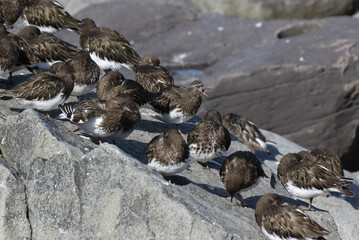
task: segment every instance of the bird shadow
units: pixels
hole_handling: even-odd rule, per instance
[[[271,154],[269,154],[265,152],[257,150],[255,150],[255,154],[259,160],[263,163],[266,160],[273,161],[277,161],[276,156],[279,155],[283,155],[279,152],[278,148],[272,145],[267,145],[267,147]]]
[[[127,154],[144,164],[147,164],[147,143],[139,142],[135,140],[129,139],[130,140],[124,139],[120,139],[122,140],[116,140],[116,146],[126,153]],[[108,143],[112,143],[112,139],[111,141]]]
[[[334,197],[338,198],[343,199],[350,204],[351,204],[354,209],[359,209],[359,196],[357,195],[359,192],[359,186],[356,184],[351,184],[350,186],[349,184],[349,189],[353,191],[355,194],[355,196],[351,197],[345,196],[340,193],[336,192],[330,192],[330,195],[326,198]]]
[[[177,185],[179,186],[183,186],[187,185],[191,183],[191,182],[192,181],[187,178],[183,176],[177,175],[173,175],[175,176],[171,176],[171,184]],[[167,176],[163,176],[168,182],[169,178],[168,176]]]
[[[4,79],[2,78],[0,81],[0,88],[5,89],[10,89],[19,84],[25,81],[32,76],[34,75],[32,74],[25,74],[21,75],[14,75],[12,76],[13,82],[14,83],[10,84],[10,78]]]
[[[167,129],[176,129],[176,127],[174,124],[173,127],[169,124],[168,124],[161,122],[146,120],[141,120],[140,124],[138,128],[140,130],[152,133],[162,133]]]

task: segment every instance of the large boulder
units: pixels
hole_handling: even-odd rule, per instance
[[[355,30],[359,20],[348,17],[339,17],[308,21],[300,20],[281,20],[265,22],[232,18],[214,14],[198,15],[198,12],[178,6],[166,4],[155,4],[150,1],[122,0],[89,6],[77,14],[77,18],[91,17],[101,26],[109,27],[123,33],[132,43],[141,56],[152,53],[159,56],[163,64],[171,67],[177,84],[185,85],[194,79],[199,78],[209,87],[213,88],[204,104],[203,111],[214,108],[224,113],[233,112],[244,115],[262,127],[278,133],[308,148],[323,147],[331,148],[341,155],[345,169],[359,170],[358,151],[359,138],[357,133],[359,114],[357,110],[357,91],[358,45],[359,33]],[[78,45],[78,35],[70,35],[66,32],[58,36]],[[106,9],[106,14],[99,14]]]
[[[224,158],[219,158],[211,164],[212,173],[194,161],[188,170],[172,178],[173,184],[169,184],[161,175],[148,169],[146,165],[146,145],[153,137],[174,126],[164,122],[158,114],[146,108],[141,110],[143,119],[139,127],[126,139],[121,141],[116,145],[105,143],[99,146],[93,143],[94,139],[84,138],[74,133],[70,123],[48,118],[43,114],[29,109],[20,113],[16,111],[4,116],[0,122],[1,150],[4,159],[0,161],[0,178],[2,182],[0,204],[0,214],[6,221],[0,221],[1,227],[0,236],[5,239],[23,238],[34,239],[82,239],[86,238],[163,239],[202,239],[266,239],[255,223],[254,208],[261,195],[268,192],[276,192],[283,196],[284,200],[300,205],[308,205],[304,201],[292,199],[275,177],[277,162],[284,153],[303,150],[299,146],[275,134],[264,131],[266,137],[278,143],[270,146],[273,157],[261,153],[257,153],[269,178],[264,180],[259,186],[242,194],[249,208],[243,208],[232,202],[220,181],[218,169]],[[329,198],[318,197],[313,201],[317,211],[310,211],[310,216],[331,232],[327,239],[354,239],[358,232],[358,210],[352,210],[358,206],[358,197],[351,199],[344,199],[334,196]],[[246,150],[245,146],[233,140],[229,153],[240,150]],[[197,118],[189,123],[181,125],[182,132],[187,133],[199,119]],[[340,205],[340,215],[336,213]],[[11,216],[16,216],[15,222]]]

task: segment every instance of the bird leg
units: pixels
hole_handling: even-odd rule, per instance
[[[48,112],[46,110],[45,112],[46,116],[49,118],[51,118]]]
[[[9,84],[13,84],[12,73],[12,71],[9,72],[9,77],[10,81]]]
[[[323,197],[328,197],[329,195],[329,191],[325,192],[327,193],[322,194]]]
[[[168,181],[170,185],[171,183],[171,176],[169,176],[169,180]]]
[[[114,140],[113,139],[113,144],[116,145],[116,141]]]
[[[208,166],[208,162],[206,162],[206,169],[210,172],[212,172],[210,167]]]
[[[98,141],[99,145],[102,144],[101,138],[99,137],[98,136]]]
[[[243,203],[243,197],[239,194],[241,193],[237,193],[239,199],[242,207],[247,207],[247,205]]]
[[[304,206],[300,207],[300,210],[305,211],[310,211],[311,210],[313,198],[310,198],[309,206],[307,207],[302,207]]]

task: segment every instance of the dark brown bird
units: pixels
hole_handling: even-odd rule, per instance
[[[222,121],[220,113],[212,110],[207,112],[204,116],[202,120],[190,131],[187,137],[187,143],[189,147],[190,151],[191,158],[196,161],[202,163],[206,163],[207,168],[208,170],[208,161],[224,154],[229,148],[231,143],[231,139],[229,131],[222,125]]]
[[[18,61],[19,57],[19,52],[18,48],[14,45],[11,38],[7,35],[6,30],[4,26],[0,26],[0,73],[6,73],[10,74],[10,83],[12,83],[12,78],[11,73],[13,69],[16,65]]]
[[[135,128],[140,122],[141,118],[137,105],[129,95],[120,95],[107,101],[98,99],[88,98],[84,99],[77,103],[69,103],[59,106],[60,110],[64,113],[60,116],[68,119],[86,133],[92,136],[98,137],[99,144],[101,144],[101,138],[107,137],[111,137],[113,140],[125,138],[132,133]]]
[[[259,129],[255,124],[244,117],[231,113],[228,114],[223,117],[223,124],[238,140],[240,142],[244,144],[248,147],[250,151],[254,153],[254,150],[257,150],[265,152],[270,155],[270,152],[267,147],[266,143],[269,142],[264,136]]]
[[[341,192],[341,188],[353,183],[353,179],[343,177],[342,175],[338,175],[332,172],[322,165],[315,162],[308,157],[306,152],[297,153],[288,153],[281,159],[277,169],[277,175],[282,185],[286,188],[288,192],[297,197],[306,199],[310,199],[309,208],[303,208],[303,210],[310,210],[312,205],[313,198],[322,194],[328,191],[332,191]]]
[[[45,112],[48,117],[50,117],[47,111],[57,108],[59,104],[64,103],[70,95],[72,91],[74,86],[72,74],[70,72],[65,63],[58,62],[52,65],[48,72],[43,72],[33,76],[24,82],[21,83],[10,90],[6,90],[0,93],[0,98],[4,100],[14,98],[22,100],[22,104],[27,105],[31,107]]]
[[[7,25],[12,25],[17,21],[21,14],[22,8],[22,1],[20,0],[0,0],[0,10],[4,19],[4,23]]]
[[[97,89],[97,98],[107,100],[120,94],[127,94],[133,97],[133,98],[139,106],[141,106],[149,102],[156,94],[151,93],[144,89],[142,85],[137,82],[133,80],[125,79],[121,73],[116,71],[109,71],[103,76],[99,82]]]
[[[203,83],[197,80],[192,82],[188,88],[180,86],[171,86],[165,89],[161,92],[159,96],[155,97],[150,103],[154,108],[158,112],[162,114],[165,120],[171,123],[177,124],[188,121],[190,119],[196,114],[202,102],[202,95],[205,95],[205,89]]]
[[[281,197],[275,193],[267,193],[261,197],[257,203],[255,210],[255,218],[258,225],[262,231],[268,238],[273,240],[286,239],[324,239],[322,236],[328,235],[329,232],[313,220],[304,212],[294,205],[287,203],[282,204]]]
[[[148,167],[157,171],[161,173],[162,175],[170,177],[185,170],[190,163],[189,149],[186,143],[179,132],[179,131],[172,129],[166,131],[162,134],[153,138],[148,144],[147,153]],[[169,182],[171,183],[171,178],[169,178]]]
[[[133,71],[135,71],[137,65],[140,60],[140,57],[137,53],[131,46],[125,37],[113,30],[106,28],[101,28],[96,26],[95,22],[92,19],[86,18],[82,20],[82,28],[80,38],[80,44],[83,49],[90,52],[91,57],[98,65],[101,69],[105,69],[120,70],[121,67],[125,67]]]
[[[158,57],[154,55],[146,55],[140,60],[136,70],[136,81],[140,83],[144,88],[150,92],[157,93],[170,86],[174,84],[174,80],[168,70],[164,67],[160,66],[160,61]]]
[[[79,49],[69,45],[68,44],[53,36],[52,35],[42,34],[38,28],[33,26],[28,26],[23,29],[19,32],[18,36],[26,40],[29,46],[33,53],[39,61],[36,66],[45,71],[49,69],[50,66],[56,62],[60,61],[65,62],[75,57]]]
[[[340,158],[338,156],[335,152],[329,149],[315,149],[310,152],[306,152],[308,153],[307,157],[313,161],[323,166],[333,173],[338,176],[344,177],[344,174]],[[339,190],[342,194],[346,196],[352,197],[356,194],[347,187],[345,186],[341,188],[339,188]],[[328,196],[330,192],[326,192],[324,196]]]
[[[245,191],[249,190],[259,184],[262,177],[267,177],[262,168],[260,162],[254,154],[250,152],[245,152],[239,151],[230,155],[226,159],[222,164],[220,171],[221,180],[224,184],[227,190],[231,196],[231,203],[235,193],[237,193],[242,206],[244,206],[242,197],[239,191]]]
[[[23,8],[21,15],[23,20],[26,25],[31,26],[35,26],[39,28],[41,32],[53,33],[59,30],[65,29],[74,31],[79,33],[81,28],[81,22],[75,18],[70,15],[59,2],[52,0],[25,0]]]
[[[100,69],[98,65],[92,60],[88,52],[84,51],[79,51],[74,58],[66,63],[68,67],[73,75],[74,79],[74,88],[71,95],[79,96],[88,93],[96,87],[99,81],[100,73]]]

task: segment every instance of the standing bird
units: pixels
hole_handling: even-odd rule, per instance
[[[129,95],[120,95],[107,101],[98,99],[88,98],[84,99],[77,103],[69,103],[59,106],[59,107],[63,114],[60,116],[66,118],[79,127],[83,131],[89,135],[97,137],[100,145],[102,143],[101,138],[107,137],[111,137],[114,141],[118,138],[125,138],[132,133],[135,128],[140,122],[141,118],[137,105]]]
[[[230,113],[225,115],[223,119],[223,125],[237,138],[239,142],[244,143],[249,149],[253,154],[255,149],[257,150],[265,152],[270,155],[270,152],[267,147],[265,143],[269,142],[264,136],[256,125],[252,122],[248,120],[245,117]]]
[[[158,57],[154,55],[146,55],[140,60],[136,70],[136,81],[140,83],[144,88],[150,92],[157,93],[170,86],[174,84],[174,79],[166,68],[160,65],[160,61]]]
[[[206,163],[207,170],[209,168],[207,162],[212,159],[222,155],[227,151],[231,143],[231,139],[229,131],[222,125],[222,121],[220,113],[212,110],[207,112],[204,116],[202,120],[190,131],[187,137],[187,143],[189,147],[190,151],[191,158],[196,160],[201,163]]]
[[[353,179],[344,177],[333,172],[332,172],[322,165],[315,162],[310,159],[305,152],[297,153],[288,153],[281,159],[277,169],[277,175],[282,185],[286,188],[288,192],[297,197],[306,199],[310,199],[309,208],[303,208],[303,210],[311,210],[313,198],[322,194],[328,191],[332,191],[345,193],[341,192],[341,188],[353,183]]]
[[[171,123],[177,124],[177,128],[179,129],[178,124],[187,121],[193,117],[197,112],[202,102],[202,95],[206,95],[204,86],[201,81],[196,80],[192,82],[188,88],[180,86],[171,86],[167,88],[160,92],[159,96],[155,97],[150,103],[154,108],[158,112],[162,114],[165,120]]]
[[[25,0],[23,8],[21,15],[23,20],[26,25],[31,26],[35,26],[39,28],[41,32],[53,33],[59,30],[65,29],[73,31],[79,33],[81,28],[81,22],[69,14],[60,3],[54,0]]]
[[[10,74],[10,83],[12,83],[12,78],[11,74],[12,70],[16,65],[18,61],[19,57],[19,52],[18,48],[14,45],[10,37],[6,34],[6,30],[4,26],[0,26],[0,73],[4,74]]]
[[[260,183],[260,179],[263,177],[267,177],[261,166],[261,164],[257,157],[251,152],[245,152],[239,151],[230,155],[226,159],[222,164],[220,171],[220,175],[221,179],[225,186],[227,191],[231,196],[231,203],[235,193],[237,193],[242,206],[244,208],[243,199],[239,192],[249,190],[253,188]]]
[[[74,58],[66,63],[68,67],[72,73],[74,78],[74,88],[71,95],[79,96],[88,93],[96,87],[99,81],[100,73],[100,69],[98,65],[91,59],[88,52],[84,51],[79,51],[74,57]]]
[[[28,44],[34,55],[38,58],[40,62],[35,65],[44,71],[48,70],[51,65],[55,63],[60,61],[65,62],[75,57],[79,49],[69,45],[68,44],[53,36],[52,35],[42,34],[38,28],[33,26],[28,26],[21,30],[18,34],[18,36],[26,40]]]
[[[308,216],[308,214],[299,209],[297,206],[287,203],[282,204],[281,197],[275,193],[267,193],[258,200],[255,210],[255,218],[258,225],[264,234],[271,240],[290,239],[294,240],[305,239],[325,239],[321,236],[329,235],[329,232]]]
[[[184,140],[178,130],[171,129],[166,131],[162,134],[153,138],[148,144],[147,153],[148,167],[155,170],[159,172],[165,176],[169,176],[169,183],[171,183],[171,176],[172,176],[183,171],[187,168],[190,163],[190,158],[188,146]]]
[[[156,94],[151,93],[145,89],[144,89],[142,85],[137,82],[133,80],[125,79],[121,73],[116,71],[109,71],[103,76],[99,82],[97,89],[97,98],[107,100],[120,94],[126,94],[130,95],[139,106],[141,106],[149,102]]]
[[[39,110],[44,111],[47,116],[50,117],[47,111],[57,108],[59,104],[64,103],[70,95],[72,91],[74,86],[72,74],[67,67],[65,63],[58,62],[50,67],[49,72],[43,72],[33,76],[24,82],[21,83],[10,90],[6,90],[0,93],[0,99],[6,100],[14,98],[22,100],[22,104],[27,105],[31,107]]]
[[[103,28],[97,27],[94,21],[90,18],[86,18],[82,20],[82,28],[80,36],[80,44],[83,49],[90,52],[91,58],[98,64],[101,69],[106,70],[104,69],[118,70],[122,67],[125,67],[133,71],[135,71],[137,65],[140,60],[140,57],[127,40],[126,38],[117,32],[107,28]]]
[[[342,166],[340,159],[337,154],[333,151],[329,149],[315,149],[310,152],[309,151],[307,157],[311,159],[313,161],[323,166],[333,173],[338,176],[344,177],[344,174]],[[339,190],[342,194],[346,196],[352,197],[356,194],[347,187],[345,186],[339,189]],[[329,192],[325,192],[325,196],[329,196]]]
[[[13,25],[18,19],[20,17],[22,9],[22,0],[0,0],[0,11],[4,20],[4,23],[9,26]]]

